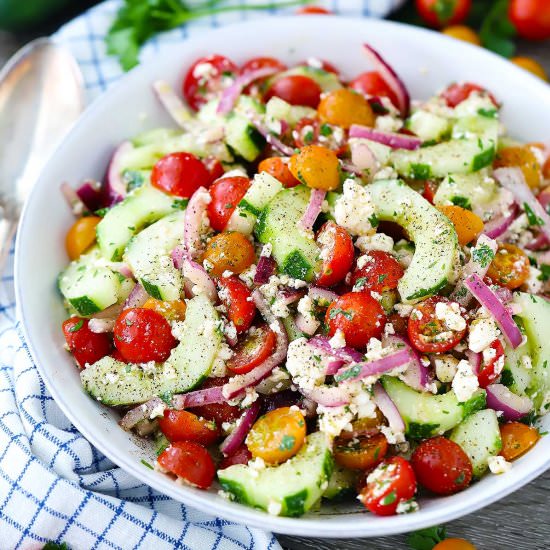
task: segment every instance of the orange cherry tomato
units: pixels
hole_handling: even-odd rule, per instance
[[[266,172],[282,183],[284,187],[289,188],[295,187],[301,183],[292,175],[288,166],[288,162],[286,162],[280,157],[270,157],[261,161],[258,167],[258,172]]]
[[[540,437],[538,430],[519,422],[509,422],[500,426],[502,442],[502,449],[500,453],[508,462],[520,457],[532,448],[537,442]]]
[[[186,309],[186,303],[182,300],[164,301],[153,298],[149,298],[141,307],[147,309],[151,309],[160,314],[169,321],[182,321],[185,319]]]
[[[251,371],[269,358],[276,346],[276,334],[266,325],[251,330],[245,339],[240,341],[234,349],[234,353],[226,363],[226,367],[231,371],[237,374],[243,374]]]
[[[215,422],[206,420],[190,412],[183,410],[164,410],[164,416],[158,419],[160,429],[170,442],[181,441],[194,441],[206,446],[215,442],[220,436],[220,430]]]
[[[306,15],[317,14],[326,15],[333,14],[333,12],[323,7],[317,6],[306,6],[296,10],[296,15]]]
[[[339,126],[347,130],[353,124],[368,126],[374,126],[374,114],[371,107],[365,98],[358,93],[345,88],[342,88],[325,94],[321,100],[318,107],[318,116],[322,122]]]
[[[446,35],[454,38],[460,40],[479,46],[481,45],[481,41],[478,35],[474,30],[467,26],[463,25],[452,25],[442,30],[442,33]]]
[[[207,450],[201,445],[192,441],[178,441],[173,443],[161,453],[157,460],[159,465],[165,470],[177,476],[189,484],[201,489],[205,489],[209,488],[213,481],[215,476],[216,470],[213,460]]]
[[[515,56],[510,59],[511,62],[528,71],[545,81],[548,81],[548,75],[546,71],[542,66],[542,65],[535,60],[529,57],[521,56]]]
[[[273,410],[258,419],[253,426],[246,439],[246,445],[254,458],[260,457],[268,464],[274,465],[282,463],[296,454],[303,445],[306,434],[306,425],[304,416],[300,411],[290,407],[282,407]]]
[[[525,253],[517,246],[505,243],[499,245],[497,252],[490,265],[487,274],[493,283],[507,288],[511,290],[515,289],[521,286],[529,278],[530,264],[529,259]]]
[[[481,218],[471,211],[456,205],[443,205],[437,207],[453,224],[457,233],[459,243],[463,246],[469,243],[477,237],[483,230],[484,224]]]
[[[289,166],[290,170],[294,177],[309,187],[328,191],[336,189],[340,185],[339,166],[339,162],[335,153],[329,149],[325,147],[317,145],[310,145],[303,148],[296,154],[291,157]]]
[[[520,168],[529,187],[536,190],[541,184],[541,168],[534,153],[529,146],[510,146],[502,149],[498,151],[493,164],[494,168],[515,166]]]
[[[440,542],[433,547],[433,550],[476,550],[476,547],[472,544],[464,539],[458,538],[449,538]]]
[[[352,439],[337,438],[334,443],[334,447],[333,452],[335,460],[339,465],[351,469],[366,470],[371,468],[382,461],[387,453],[388,447],[386,437],[382,434],[378,434],[370,437],[359,437]]]
[[[361,268],[357,267],[351,274],[350,282],[353,286],[362,291],[374,291],[379,293],[397,288],[398,283],[405,272],[397,260],[390,254],[386,252],[377,250],[373,250],[366,253],[364,256],[366,260],[364,264]]]
[[[101,220],[101,218],[96,216],[88,216],[77,219],[67,233],[65,242],[67,254],[71,260],[75,260],[95,242],[96,238],[96,226]]]
[[[354,248],[352,239],[348,232],[342,227],[332,221],[328,221],[322,226],[317,235],[317,243],[321,246],[323,262],[320,273],[317,279],[317,284],[321,286],[332,286],[343,280],[346,275],[350,270],[354,259]]]
[[[230,271],[236,274],[240,274],[249,267],[255,260],[255,253],[254,248],[250,241],[242,234],[237,232],[223,232],[213,237],[207,244],[203,259],[208,261],[212,266],[209,272],[212,276],[221,277],[225,271]]]

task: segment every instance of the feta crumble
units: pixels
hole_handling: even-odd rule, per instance
[[[490,471],[494,474],[502,474],[508,472],[512,468],[512,464],[505,460],[504,456],[490,456],[488,459],[488,464]]]
[[[465,360],[461,360],[457,366],[457,371],[452,383],[452,388],[456,395],[459,402],[463,402],[468,401],[479,387],[478,379],[474,372],[469,362]]]
[[[473,320],[469,327],[468,345],[470,350],[477,353],[482,352],[485,348],[489,347],[492,342],[500,336],[500,331],[495,321],[492,317],[481,317]]]
[[[334,209],[334,215],[336,223],[349,231],[352,235],[361,236],[373,234],[374,230],[369,220],[375,212],[373,203],[367,188],[357,183],[352,179],[346,179],[343,185],[343,194],[336,201]]]

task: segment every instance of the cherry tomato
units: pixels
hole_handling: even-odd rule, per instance
[[[499,150],[496,156],[493,164],[494,168],[514,166],[520,168],[527,184],[533,189],[537,189],[541,184],[541,167],[535,155],[529,146],[510,146]]]
[[[379,338],[382,334],[386,321],[386,317],[382,307],[368,292],[351,292],[341,296],[328,307],[325,317],[325,322],[329,329],[329,334],[332,338],[339,328],[344,334],[346,343],[352,347],[361,348],[365,347],[372,337]]]
[[[395,107],[399,104],[397,97],[393,91],[382,77],[376,70],[362,73],[349,83],[350,88],[368,97],[387,97]]]
[[[189,153],[177,152],[179,153],[172,153],[160,159],[154,166],[151,175],[151,182],[153,186],[165,192],[179,197],[188,198],[201,186],[208,186],[211,180],[211,176],[203,163],[196,157]]]
[[[286,70],[287,66],[276,58],[268,57],[257,57],[249,60],[242,65],[240,72],[243,75],[248,74],[262,68],[273,68],[282,71]]]
[[[273,465],[282,463],[296,454],[304,444],[306,433],[306,425],[304,416],[300,411],[290,407],[283,407],[270,411],[255,422],[246,439],[246,445],[254,458],[260,457],[268,464]]]
[[[389,459],[380,464],[368,477],[366,486],[362,489],[358,497],[368,510],[377,515],[383,516],[394,515],[399,504],[408,500],[412,499],[416,491],[416,479],[413,469],[408,461],[401,457],[397,456]]]
[[[386,252],[377,250],[373,250],[366,253],[362,258],[362,267],[358,267],[352,272],[350,282],[352,285],[360,290],[374,291],[379,293],[397,288],[398,283],[405,272],[397,260],[390,254]]]
[[[232,456],[224,457],[218,466],[218,470],[222,470],[236,464],[242,464],[246,465],[252,458],[252,455],[248,449],[245,444],[242,444],[235,452]]]
[[[276,334],[268,327],[264,325],[253,329],[245,339],[240,341],[234,349],[234,355],[227,361],[226,366],[229,370],[237,374],[243,374],[251,371],[269,358],[276,346]]]
[[[295,144],[298,148],[302,148],[308,145],[322,145],[332,150],[338,155],[344,154],[347,150],[346,136],[344,132],[335,132],[333,127],[327,123],[321,124],[318,119],[302,118],[295,126],[292,134]]]
[[[116,347],[127,361],[134,363],[145,363],[150,361],[161,362],[165,361],[173,348],[177,345],[177,341],[172,334],[170,324],[160,313],[151,309],[139,308],[130,308],[122,311],[116,321],[114,329],[114,341]]]
[[[524,56],[516,56],[511,58],[510,57],[510,61],[518,66],[540,78],[545,81],[548,81],[548,75],[546,71],[542,65],[534,59],[530,57]]]
[[[339,76],[339,70],[331,63],[323,59],[313,58],[313,59],[301,62],[296,65],[298,66],[302,66],[315,68],[319,68],[327,72],[329,72]]]
[[[487,90],[476,84],[466,82],[464,83],[454,83],[447,87],[441,94],[441,96],[446,102],[449,107],[453,108],[468,98],[472,92],[488,93],[489,97],[496,107],[498,103],[491,93],[487,92]]]
[[[266,94],[265,101],[273,97],[279,97],[291,105],[308,106],[312,108],[317,108],[320,100],[321,92],[320,86],[311,78],[301,75],[290,75],[279,78],[271,85]]]
[[[255,260],[255,252],[254,247],[251,243],[242,233],[234,232],[224,232],[216,235],[208,242],[203,258],[211,264],[210,274],[217,277],[221,277],[225,271],[230,271],[237,274],[241,273],[249,267]]]
[[[384,417],[378,408],[376,409],[374,417],[366,417],[355,420],[351,422],[351,425],[344,429],[339,435],[338,439],[343,441],[352,440],[359,436],[363,436],[370,437],[379,434],[379,427],[385,423]],[[351,430],[347,429],[351,427]]]
[[[509,422],[500,426],[502,442],[502,449],[500,453],[507,461],[513,460],[523,455],[535,445],[540,437],[538,430],[532,427],[519,422]]]
[[[306,15],[317,14],[326,15],[333,14],[333,12],[323,7],[317,6],[305,6],[296,10],[296,15]]]
[[[164,410],[164,416],[158,419],[160,429],[170,442],[181,441],[194,441],[203,445],[207,446],[215,442],[220,436],[220,431],[215,422],[203,419],[194,414],[184,410]]]
[[[408,325],[408,333],[411,343],[415,348],[424,353],[440,353],[448,351],[456,346],[465,336],[467,328],[465,323],[463,330],[454,330],[446,326],[445,321],[436,317],[436,304],[441,303],[450,304],[451,302],[446,298],[439,296],[433,296],[422,302],[416,305],[409,318]]]
[[[476,550],[476,547],[472,544],[464,539],[458,538],[449,538],[439,542],[433,548],[433,550]]]
[[[426,180],[424,183],[424,187],[422,195],[426,200],[432,204],[434,204],[434,198],[438,188],[438,184],[431,180]]]
[[[452,223],[455,228],[458,238],[459,244],[463,246],[469,243],[473,240],[483,231],[484,223],[482,219],[470,210],[461,207],[457,205],[441,205],[437,207]]]
[[[159,313],[169,321],[182,321],[185,319],[186,305],[183,300],[166,301],[158,300],[154,298],[148,298],[146,302],[141,306],[146,309],[151,309]]]
[[[500,376],[502,368],[498,368],[499,364],[502,365],[502,359],[504,355],[504,347],[498,338],[491,343],[489,347],[490,353],[492,356],[487,362],[483,361],[480,366],[480,370],[477,376],[480,388],[485,388],[496,381]]]
[[[471,5],[471,0],[415,0],[417,10],[423,19],[431,26],[439,28],[447,25],[451,25],[461,23],[468,15]]]
[[[289,169],[288,163],[280,157],[270,157],[260,161],[258,168],[258,172],[266,172],[282,183],[285,188],[291,188],[301,184],[292,174]]]
[[[371,107],[365,98],[360,94],[346,88],[342,88],[325,94],[321,100],[318,107],[318,116],[322,122],[339,126],[345,129],[349,129],[352,124],[356,124],[366,126],[374,126],[374,114]]]
[[[340,185],[339,166],[339,162],[335,153],[331,150],[325,147],[318,145],[310,145],[303,148],[290,158],[289,168],[294,177],[309,187],[328,191],[336,189]]]
[[[547,0],[511,0],[508,13],[510,19],[521,37],[531,40],[543,40],[550,37],[550,5]]]
[[[225,171],[223,166],[221,162],[216,158],[212,156],[208,156],[202,160],[202,161],[210,176],[209,186],[218,179],[222,177]]]
[[[256,313],[256,307],[251,297],[251,293],[245,284],[235,276],[223,277],[218,280],[218,284],[220,288],[219,296],[221,301],[226,308],[228,318],[235,326],[237,333],[241,333],[249,329]]]
[[[66,249],[68,255],[71,260],[74,260],[80,257],[82,253],[86,251],[96,240],[96,226],[101,220],[101,218],[96,216],[85,216],[76,220],[67,233],[65,241]]]
[[[89,323],[88,319],[76,317],[71,317],[63,322],[62,329],[68,346],[70,351],[81,368],[85,368],[86,364],[92,364],[111,353],[112,347],[112,343],[108,334],[104,333],[95,333],[90,330],[88,325]]]
[[[446,35],[454,38],[460,40],[479,46],[481,45],[481,41],[477,33],[472,29],[464,25],[453,25],[443,29],[442,33]]]
[[[530,270],[530,264],[529,259],[525,253],[515,245],[504,243],[499,245],[497,252],[490,265],[487,274],[493,283],[507,288],[513,290],[521,286],[528,279]]]
[[[192,441],[178,441],[173,443],[161,453],[157,460],[159,465],[165,470],[177,476],[189,484],[201,489],[208,489],[212,483],[214,479],[216,471],[214,463],[208,451],[201,445]]]
[[[213,229],[219,232],[224,230],[230,217],[250,186],[250,179],[240,176],[234,176],[232,177],[224,177],[214,182],[209,189],[211,200],[207,210],[210,223]]]
[[[190,408],[189,410],[198,416],[210,420],[215,421],[217,425],[221,426],[225,422],[233,422],[242,416],[242,410],[237,406],[231,405],[226,402],[221,403],[211,404]],[[206,389],[223,385],[230,379],[227,377],[221,377],[217,378],[207,378],[201,386],[201,389]]]
[[[362,470],[366,470],[371,468],[383,460],[387,452],[388,448],[386,437],[382,434],[378,434],[370,437],[359,437],[352,439],[345,439],[339,438],[335,440],[333,453],[336,463],[346,468]]]
[[[238,72],[238,68],[232,61],[225,57],[220,55],[212,55],[198,59],[191,67],[186,74],[183,84],[183,94],[188,104],[193,110],[197,110],[215,96],[223,87],[223,80],[227,75],[231,75]]]
[[[323,260],[321,271],[317,279],[317,285],[328,287],[332,286],[343,280],[351,268],[354,260],[354,248],[352,238],[346,230],[332,221],[328,221],[322,226],[317,235],[317,242],[321,247],[321,256]]]
[[[472,466],[469,458],[458,444],[442,436],[423,440],[412,454],[411,463],[419,483],[436,494],[447,495],[455,493],[464,489],[470,484],[472,477]]]
[[[407,330],[408,322],[408,318],[402,316],[395,312],[389,315],[387,322],[392,324],[393,327],[396,334],[403,336],[407,336],[408,334]]]

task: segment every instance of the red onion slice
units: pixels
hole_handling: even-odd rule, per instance
[[[254,279],[254,283],[259,285],[268,283],[269,279],[275,272],[276,267],[276,263],[274,259],[270,256],[260,256],[256,269]]]
[[[191,291],[193,295],[204,293],[211,302],[216,302],[218,297],[216,286],[212,279],[201,265],[194,261],[188,258],[184,258],[182,269],[183,277],[193,285]]]
[[[350,127],[349,136],[351,138],[364,138],[390,147],[394,149],[399,149],[416,150],[421,146],[422,140],[416,137],[407,135],[380,131],[364,126],[354,124]]]
[[[203,221],[207,216],[207,207],[211,199],[207,190],[203,187],[199,187],[190,198],[185,212],[184,227],[184,243],[187,253],[192,260],[196,258],[200,253],[202,249],[201,232]]]
[[[330,407],[336,407],[349,404],[351,400],[349,393],[344,387],[334,387],[324,385],[322,386],[317,386],[310,389],[299,388],[299,391],[307,398],[323,406]]]
[[[149,298],[149,295],[146,291],[141,284],[137,283],[132,290],[123,305],[122,309],[137,308],[141,307]]]
[[[403,349],[373,361],[360,362],[340,370],[335,377],[336,382],[352,381],[359,380],[371,376],[385,373],[395,368],[406,364],[410,362],[412,357],[410,350]]]
[[[546,186],[537,196],[537,199],[541,205],[547,212],[549,211],[550,203],[550,186]]]
[[[86,211],[86,207],[74,189],[66,182],[63,182],[60,187],[61,192],[65,200],[72,212],[76,216],[81,216]]]
[[[339,298],[338,294],[334,292],[323,288],[314,286],[310,288],[308,294],[312,300],[319,303],[328,305]]]
[[[544,233],[539,233],[535,238],[525,245],[525,248],[530,250],[537,251],[543,248],[546,248],[550,243],[550,241]]]
[[[122,176],[123,160],[125,155],[135,147],[128,141],[125,141],[118,146],[115,150],[109,164],[106,177],[106,192],[108,205],[111,206],[121,201],[126,196],[127,192],[126,185],[123,180]]]
[[[363,170],[359,167],[354,165],[354,164],[341,159],[340,160],[340,164],[342,169],[347,172],[354,174],[358,176],[363,176]]]
[[[85,206],[90,212],[94,212],[104,206],[103,201],[103,195],[101,191],[101,184],[94,180],[86,180],[77,188],[76,193]]]
[[[242,414],[236,427],[226,438],[220,445],[220,450],[224,456],[232,456],[244,441],[259,414],[261,406],[259,398]]]
[[[353,348],[348,346],[345,346],[341,348],[333,348],[330,344],[329,338],[322,335],[316,335],[308,341],[308,344],[313,346],[331,356],[342,360],[347,363],[354,362],[355,364],[364,360],[364,355]]]
[[[123,308],[123,304],[113,304],[105,309],[93,314],[90,318],[97,319],[111,319],[115,320],[120,314]]]
[[[514,221],[516,217],[517,207],[514,203],[510,208],[509,214],[505,215],[498,216],[492,219],[485,223],[483,232],[486,236],[490,238],[495,239],[503,235]]]
[[[398,101],[398,105],[397,106],[403,117],[407,117],[410,107],[410,97],[406,87],[402,80],[397,75],[390,65],[381,57],[379,53],[368,44],[363,45],[364,51],[376,70],[389,87],[392,89]]]
[[[325,371],[325,375],[330,376],[334,375],[343,367],[345,363],[343,360],[339,359],[335,359],[328,364],[326,369]]]
[[[172,260],[175,268],[181,270],[183,266],[184,258],[185,260],[186,254],[185,247],[182,245],[178,245],[172,250],[171,255]]]
[[[162,80],[158,80],[153,83],[153,89],[157,97],[172,119],[182,128],[187,128],[187,124],[192,118],[190,111],[184,104],[182,100],[178,97],[170,84]]]
[[[300,300],[305,294],[304,290],[296,289],[285,287],[277,292],[277,296],[276,300],[287,306],[296,302]]]
[[[482,354],[478,352],[475,352],[471,350],[467,350],[465,353],[468,359],[468,361],[472,368],[472,371],[477,375],[479,374],[482,360]]]
[[[305,231],[311,231],[316,220],[322,209],[322,204],[326,195],[326,191],[319,189],[311,189],[308,205],[302,217],[297,224],[299,228]]]
[[[505,386],[501,384],[493,384],[486,387],[487,397],[487,406],[492,409],[502,412],[505,419],[511,421],[515,421],[520,419],[533,410],[533,403],[528,397],[520,396],[512,392]]]
[[[210,388],[202,389],[183,394],[177,394],[172,397],[172,408],[180,410],[205,405],[222,403],[226,401],[222,393],[222,386],[216,386]]]
[[[398,409],[392,400],[382,386],[380,382],[377,382],[373,388],[373,399],[376,404],[386,419],[388,420],[389,426],[394,433],[401,433],[405,431],[405,424]]]
[[[377,160],[367,143],[360,141],[354,140],[349,143],[351,154],[351,161],[354,166],[361,170],[368,170],[372,175],[376,171],[377,165]]]
[[[284,155],[289,157],[294,155],[295,151],[293,148],[285,144],[278,138],[259,120],[255,116],[251,114],[246,114],[247,118],[251,121],[252,125],[257,129],[259,133],[263,135],[267,142],[269,144]]]
[[[113,332],[115,324],[115,319],[103,318],[91,318],[89,321],[88,326],[91,332],[96,333],[106,333]]]
[[[298,313],[295,318],[296,327],[303,333],[308,336],[312,336],[316,332],[320,325],[320,322],[312,316],[305,316],[301,313]]]
[[[503,334],[508,343],[515,349],[521,344],[523,338],[520,331],[507,308],[504,306],[495,293],[478,275],[474,273],[467,278],[464,283],[467,288],[471,292],[481,305],[485,307],[493,317]]]
[[[144,420],[149,419],[153,412],[157,409],[163,408],[163,410],[167,408],[166,403],[158,397],[156,397],[132,409],[126,413],[119,423],[119,424],[123,429],[128,431],[135,427],[140,422]]]

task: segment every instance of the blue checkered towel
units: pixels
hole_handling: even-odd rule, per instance
[[[161,550],[173,548],[208,549],[276,549],[281,548],[271,534],[208,516],[154,491],[113,464],[88,443],[62,414],[47,391],[30,356],[15,317],[11,253],[9,265],[0,283],[0,550],[40,548],[46,541],[65,542],[73,549],[136,548]],[[106,56],[103,38],[121,1],[113,0],[101,4],[62,28],[56,35],[56,39],[70,48],[83,70],[89,100],[105,90],[122,75],[117,62]],[[154,40],[143,49],[142,61],[155,56],[163,47],[215,26],[247,18],[276,15],[277,9],[268,13],[240,12],[198,21],[168,33]],[[321,3],[341,14],[384,16],[403,0],[333,0]]]

